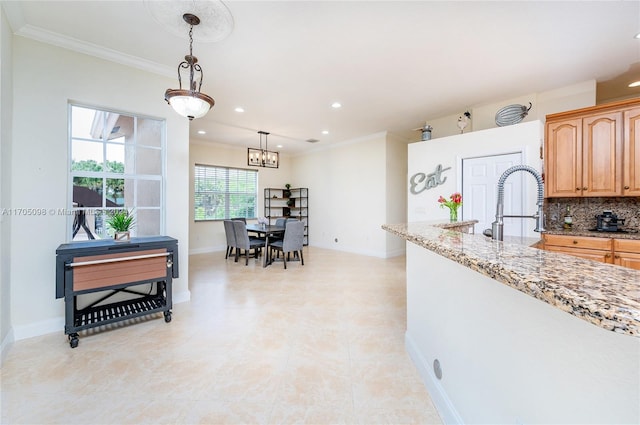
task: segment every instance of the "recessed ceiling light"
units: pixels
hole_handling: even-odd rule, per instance
[[[328,130],[324,130],[323,129],[322,134],[326,135],[330,133],[329,132]]]
[[[244,108],[242,107],[237,107],[234,109],[235,111],[240,113],[245,112]]]
[[[631,83],[627,86],[631,88],[635,87],[639,87],[640,85],[640,81],[636,81]]]
[[[331,107],[337,109],[337,108],[341,108],[341,103],[337,102],[335,102],[331,104]]]
[[[201,135],[205,135],[206,133],[206,131],[202,130],[198,130],[197,133]]]
[[[634,38],[639,39],[640,39],[640,32],[638,33],[634,36]]]
[[[277,148],[283,148],[283,145],[279,144],[278,146],[277,144]]]

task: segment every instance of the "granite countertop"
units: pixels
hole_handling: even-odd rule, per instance
[[[457,229],[463,227],[469,227],[474,226],[477,222],[478,224],[478,220],[467,220],[465,221],[447,222],[441,223],[443,222],[435,223],[434,222],[434,226],[444,229]]]
[[[536,241],[532,239],[496,241],[480,234],[467,234],[440,228],[433,222],[382,225],[382,228],[404,239],[452,260],[584,320],[610,331],[640,337],[640,271],[628,268],[586,260],[571,256],[529,247]]]

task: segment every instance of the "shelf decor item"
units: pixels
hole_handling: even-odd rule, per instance
[[[122,210],[117,210],[109,212],[106,221],[107,227],[114,232],[114,240],[120,242],[130,241],[130,230],[135,226],[135,218],[133,214],[133,210],[124,209]]]
[[[532,107],[532,103],[530,101],[528,106],[515,104],[506,106],[497,111],[495,118],[496,125],[501,126],[499,127],[506,126],[516,124],[520,122],[527,116],[529,111]]]
[[[424,123],[426,124],[422,127],[413,129],[415,131],[421,131],[421,140],[423,141],[427,141],[431,139],[433,127],[431,125]]]
[[[450,222],[458,222],[458,209],[462,204],[462,197],[460,193],[456,192],[451,195],[448,200],[441,196],[439,197],[438,202],[441,208],[445,207],[449,208],[450,216]]]

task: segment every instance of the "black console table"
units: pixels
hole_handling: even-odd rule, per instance
[[[75,242],[60,245],[56,251],[56,298],[65,298],[65,332],[72,348],[77,348],[79,331],[140,316],[162,312],[167,323],[171,321],[172,296],[172,279],[178,277],[178,240],[165,236],[132,238],[129,242],[117,242],[105,239]],[[79,297],[92,293],[98,298],[81,308],[77,308]],[[135,287],[141,285],[150,285],[151,289],[142,291]],[[111,297],[118,294],[117,301]]]

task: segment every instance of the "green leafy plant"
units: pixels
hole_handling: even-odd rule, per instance
[[[291,185],[287,183],[286,185],[285,183],[285,187],[286,189],[290,189]]]
[[[108,213],[106,221],[107,226],[116,232],[126,232],[131,230],[135,224],[135,218],[133,214],[133,210],[124,209],[122,210],[114,210]]]

